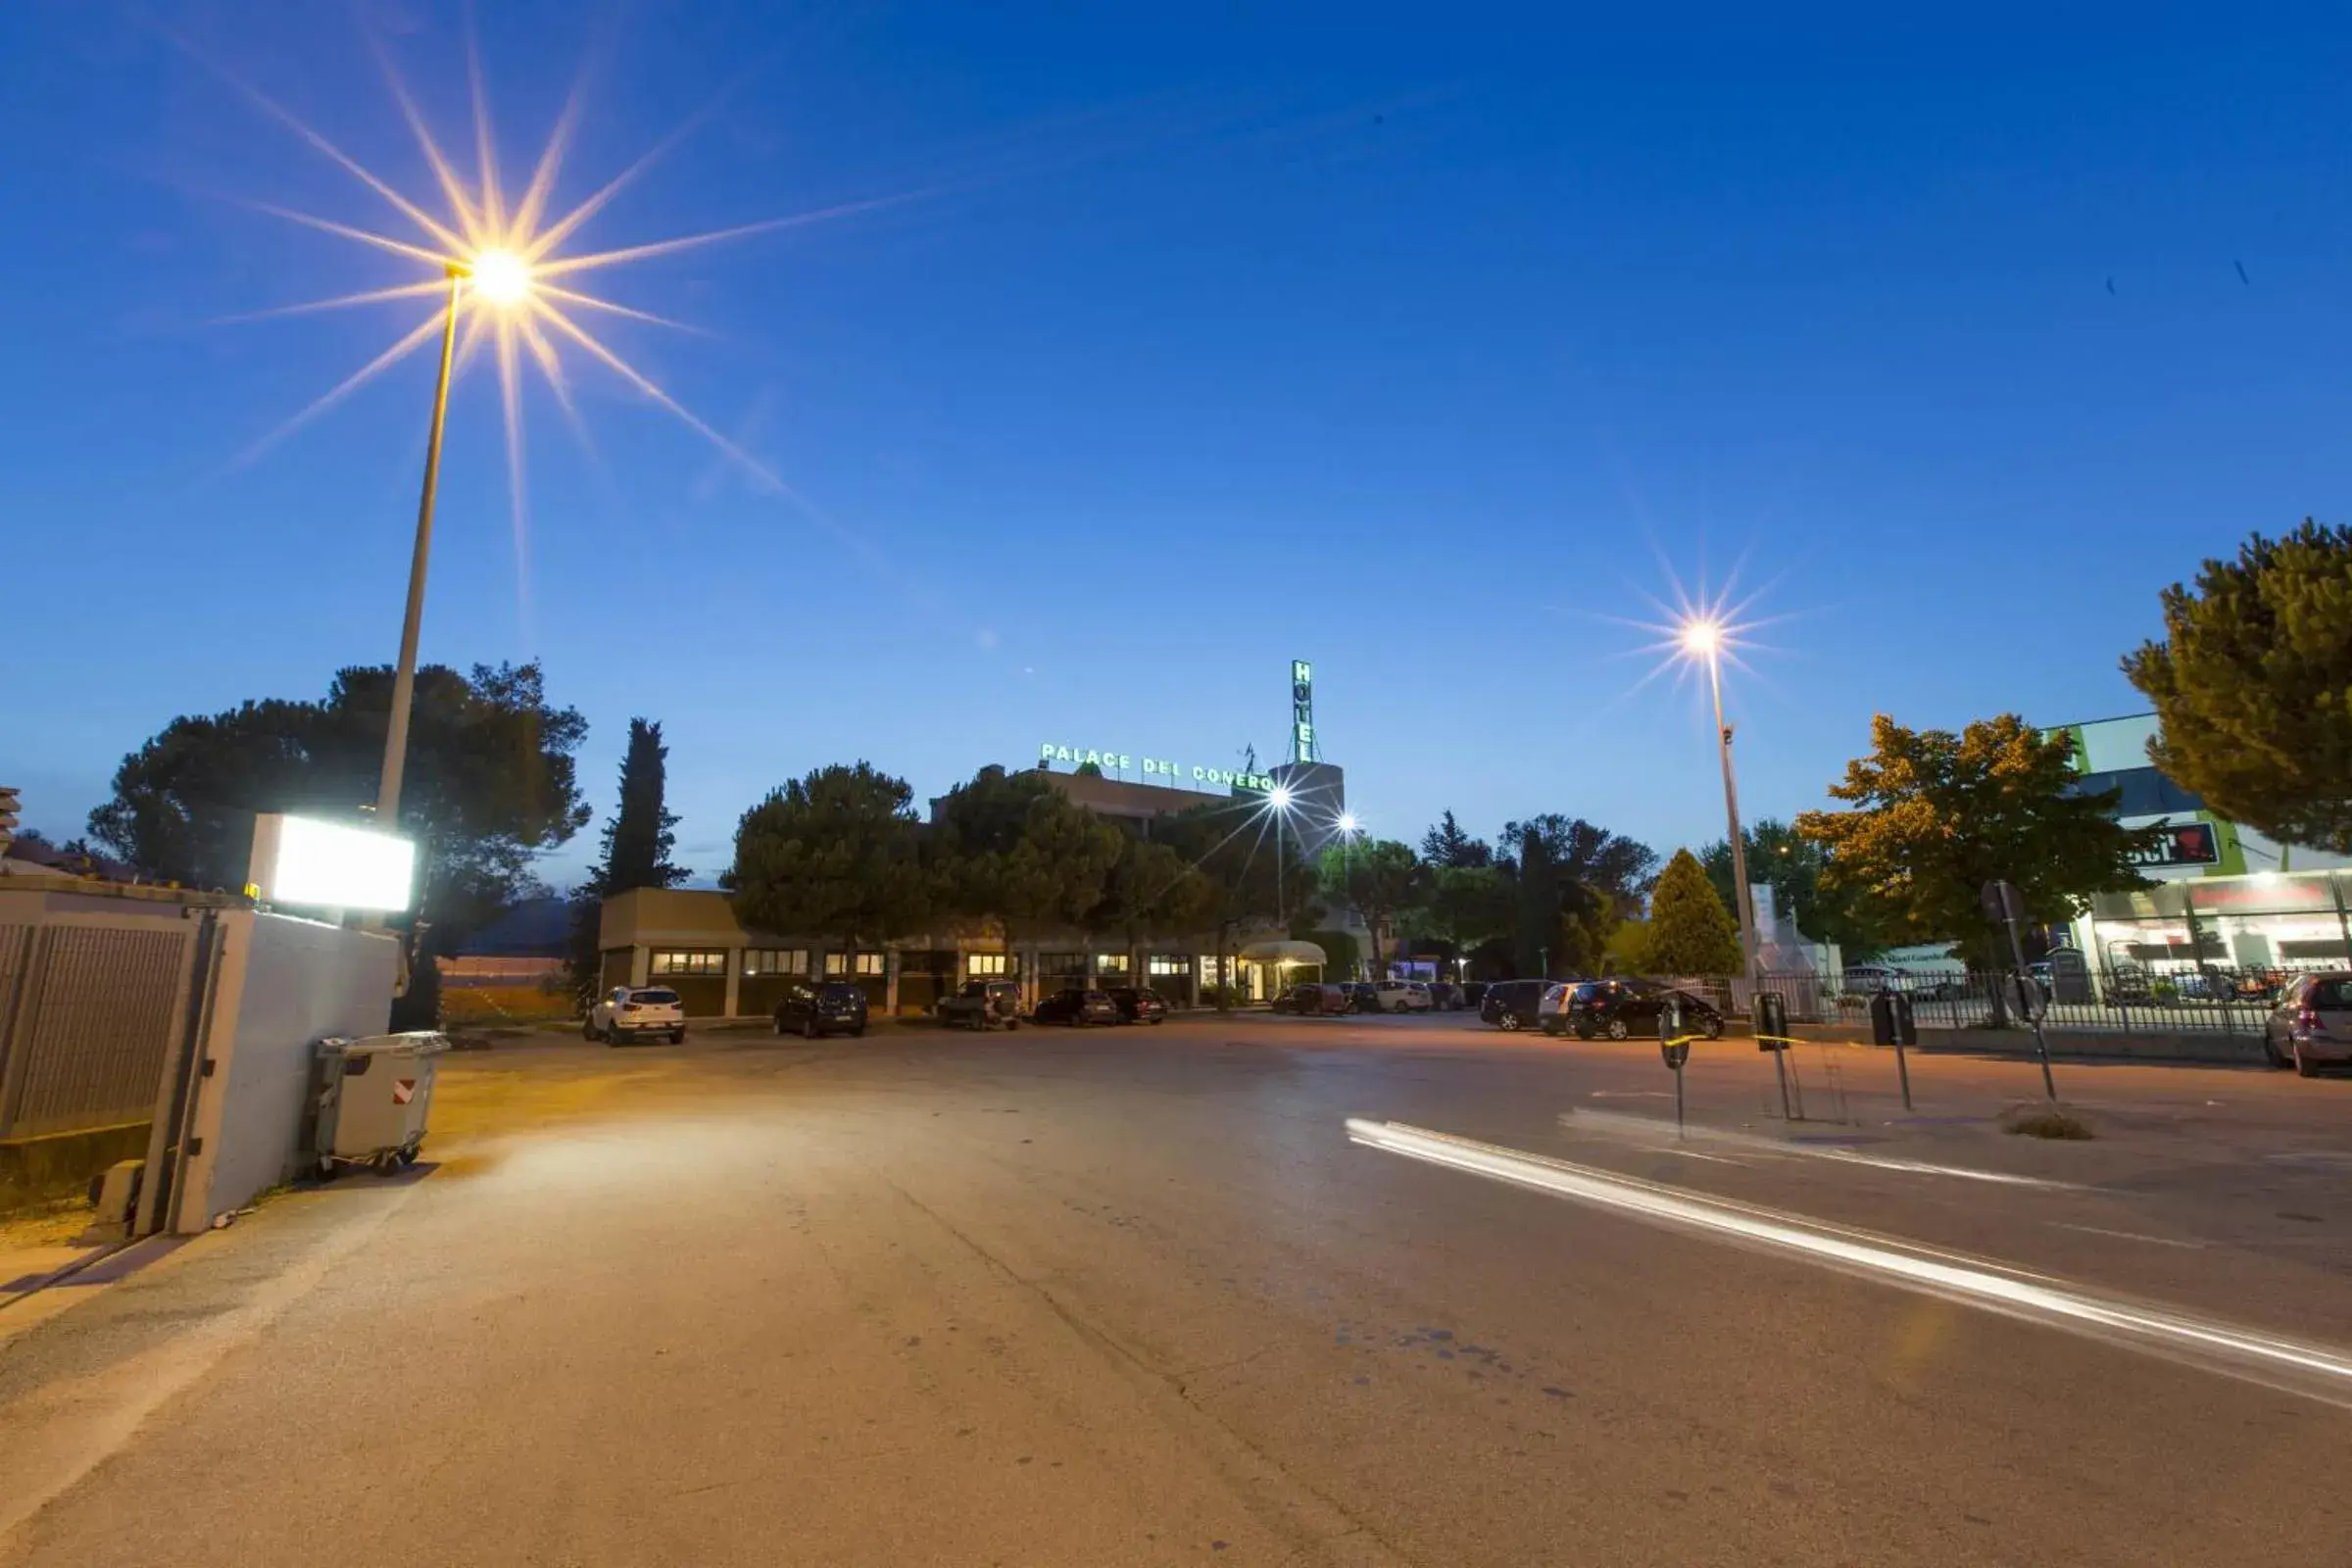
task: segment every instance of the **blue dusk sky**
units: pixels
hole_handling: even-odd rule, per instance
[[[478,353],[454,392],[423,657],[444,663],[542,660],[551,694],[592,721],[582,771],[601,821],[630,715],[665,725],[682,860],[715,874],[740,812],[779,780],[830,761],[867,758],[928,794],[1050,740],[1227,768],[1284,755],[1289,661],[1314,661],[1322,737],[1372,831],[1413,839],[1446,808],[1482,835],[1530,811],[1574,812],[1669,850],[1721,835],[1721,788],[1697,687],[1652,671],[1661,602],[1732,590],[1763,624],[1728,685],[1751,816],[1815,807],[1879,711],[1938,727],[2008,710],[2046,724],[2138,710],[2117,659],[2157,628],[2158,591],[2251,532],[2342,517],[2352,416],[2346,269],[2352,20],[2341,7],[1915,7],[566,3],[480,0],[482,74],[510,205],[577,83],[580,109],[549,208],[561,213],[685,129],[564,244],[569,254],[841,210],[563,279],[693,331],[575,307],[579,323],[704,423],[701,432],[568,340],[556,340],[584,441],[527,358],[519,375],[526,528],[515,531],[495,353]],[[453,3],[19,2],[0,10],[0,296],[13,372],[0,385],[7,553],[0,763],[37,828],[74,834],[122,757],[175,714],[320,693],[336,667],[394,656],[434,367],[416,353],[270,442],[284,421],[430,316],[430,298],[230,323],[220,318],[431,277],[422,263],[265,211],[281,208],[417,243],[426,234],[255,96],[436,212],[447,209],[375,58],[385,55],[470,181],[465,10]],[[594,847],[591,830],[545,867],[562,883]]]

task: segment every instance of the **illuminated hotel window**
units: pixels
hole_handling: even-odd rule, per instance
[[[745,950],[742,972],[745,976],[774,975],[806,975],[808,968],[808,955],[807,950]]]
[[[651,955],[650,974],[654,976],[719,976],[725,973],[726,952],[719,951],[656,952]]]
[[[974,976],[997,976],[1008,973],[1007,956],[1003,954],[971,954],[966,956],[967,973]]]
[[[1129,956],[1122,954],[1106,954],[1097,956],[1097,968],[1099,973],[1105,975],[1123,975],[1129,972],[1130,962]]]
[[[1191,963],[1182,956],[1152,955],[1148,961],[1150,975],[1158,976],[1181,976],[1191,973]]]
[[[859,953],[856,954],[828,953],[825,957],[825,974],[831,978],[853,974],[859,976],[882,976],[885,972],[886,956],[880,953]]]

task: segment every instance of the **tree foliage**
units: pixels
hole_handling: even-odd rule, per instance
[[[342,669],[320,701],[259,700],[212,716],[179,716],[123,760],[114,778],[112,798],[90,813],[90,834],[148,876],[201,887],[237,888],[247,880],[254,814],[284,811],[360,821],[377,796],[394,671],[378,666]],[[474,665],[469,674],[431,664],[416,672],[398,829],[418,841],[422,874],[416,909],[435,926],[434,949],[489,919],[528,889],[532,857],[568,840],[591,816],[576,785],[574,755],[587,730],[579,712],[547,705],[539,665]]]
[[[1375,975],[1382,972],[1400,913],[1421,904],[1428,888],[1428,870],[1408,845],[1394,841],[1369,841],[1347,845],[1327,844],[1318,860],[1318,877],[1326,902],[1347,904],[1359,913],[1371,938],[1370,961]]]
[[[1498,862],[1515,885],[1514,958],[1521,974],[1592,973],[1598,969],[1609,936],[1620,919],[1636,910],[1657,864],[1653,850],[1577,817],[1546,813],[1504,824]]]
[[[1155,821],[1153,835],[1177,851],[1204,879],[1206,891],[1200,909],[1206,917],[1200,929],[1213,932],[1220,965],[1228,959],[1235,937],[1248,926],[1275,921],[1301,922],[1322,918],[1316,900],[1319,880],[1317,866],[1304,858],[1295,837],[1268,832],[1261,816],[1237,814],[1237,803],[1215,803]]]
[[[1886,944],[1872,925],[1857,894],[1848,888],[1824,885],[1829,854],[1823,844],[1802,835],[1785,821],[1765,817],[1744,830],[1747,870],[1751,883],[1772,888],[1777,908],[1788,916],[1800,934],[1811,941],[1838,945],[1845,961],[1856,961],[1876,955]],[[1729,839],[1721,839],[1704,848],[1698,857],[1726,906],[1737,910],[1737,890]]]
[[[935,881],[948,907],[962,918],[995,922],[1011,944],[1047,931],[1083,929],[1096,916],[1109,873],[1120,857],[1123,837],[1117,828],[1070,801],[1041,773],[1011,773],[992,764],[950,792],[934,810],[931,851]]]
[[[1473,838],[1460,825],[1449,808],[1423,837],[1420,854],[1424,861],[1432,867],[1469,868],[1492,866],[1494,853],[1485,841]]]
[[[1849,761],[1844,778],[1828,792],[1853,809],[1800,813],[1794,830],[1828,851],[1824,888],[1850,895],[1875,926],[1899,942],[1948,940],[1985,934],[1979,897],[1985,882],[2005,879],[2019,887],[2034,921],[2053,921],[2077,914],[2091,893],[2146,886],[2132,858],[2151,835],[2123,829],[2110,817],[2114,796],[2077,794],[2069,741],[2062,735],[2043,736],[2012,713],[1971,723],[1961,732],[1907,729],[1882,713],[1874,719],[1872,755]]]
[[[1740,973],[1743,966],[1737,922],[1697,858],[1686,849],[1675,852],[1655,885],[1639,956],[1647,972],[1672,975],[1719,975]]]
[[[1515,914],[1514,890],[1502,870],[1491,864],[1442,864],[1430,867],[1424,892],[1413,917],[1428,934],[1464,954],[1511,932]]]
[[[2122,662],[2125,673],[2155,707],[2162,732],[2150,755],[2160,770],[2221,813],[2283,842],[2352,853],[2352,529],[2308,521],[2280,540],[2254,534],[2232,562],[2205,561],[2193,590],[2177,583],[2163,593],[2164,640],[2148,642]]]
[[[921,929],[935,909],[933,882],[924,863],[908,785],[860,761],[854,766],[832,765],[788,782],[744,814],[737,830],[734,864],[725,879],[739,922],[755,930],[831,939],[851,948],[886,942]]]
[[[1103,877],[1101,893],[1084,923],[1088,932],[1124,941],[1130,948],[1158,937],[1187,935],[1209,928],[1217,894],[1206,876],[1193,868],[1172,846],[1121,832],[1118,854]]]
[[[605,899],[639,888],[671,888],[687,880],[692,872],[669,861],[677,816],[665,808],[666,749],[659,723],[633,716],[619,772],[616,809],[603,829],[602,855],[573,893],[568,962],[573,989],[585,998],[601,985],[600,921]]]

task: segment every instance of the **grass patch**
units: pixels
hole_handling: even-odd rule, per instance
[[[2009,1134],[2063,1141],[2088,1141],[2096,1137],[2090,1127],[2072,1113],[2052,1106],[2014,1114],[2004,1119],[2004,1130]]]

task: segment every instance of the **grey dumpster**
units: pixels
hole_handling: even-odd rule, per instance
[[[447,1038],[435,1032],[421,1031],[349,1039],[331,1038],[318,1042],[319,1087],[314,1142],[321,1177],[332,1178],[339,1166],[366,1164],[387,1173],[415,1163],[425,1133],[438,1055],[450,1049]]]

